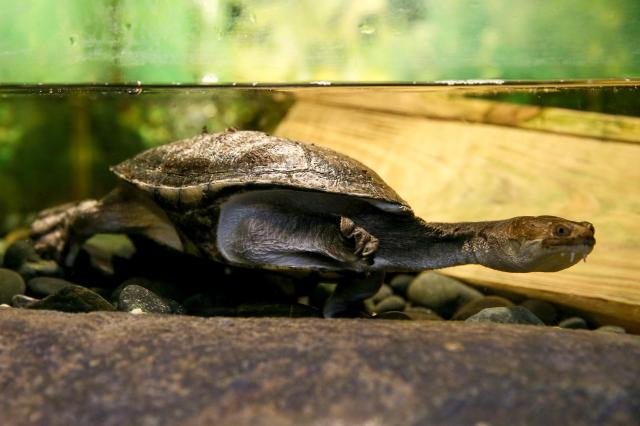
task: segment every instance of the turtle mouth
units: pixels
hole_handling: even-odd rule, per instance
[[[550,245],[546,246],[545,255],[539,257],[536,263],[536,271],[551,272],[561,270],[574,265],[582,259],[585,263],[588,256],[594,248],[594,241],[582,242],[574,244],[567,243]]]
[[[568,258],[570,264],[573,264],[580,260],[586,261],[587,257],[593,249],[595,243],[588,244],[582,243],[578,243],[580,244],[566,245],[565,248],[558,255],[563,258]]]
[[[565,238],[547,238],[542,241],[542,246],[546,248],[555,247],[567,247],[567,248],[584,246],[592,248],[595,244],[595,238],[592,236],[579,236],[581,237]]]

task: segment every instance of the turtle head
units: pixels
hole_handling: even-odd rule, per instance
[[[576,222],[553,216],[523,216],[501,221],[495,222],[483,233],[489,249],[482,251],[480,263],[495,269],[512,272],[549,272],[558,271],[569,267],[586,258],[595,245],[594,226],[588,222]]]

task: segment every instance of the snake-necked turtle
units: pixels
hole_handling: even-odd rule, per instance
[[[591,252],[595,243],[593,225],[587,222],[576,222],[552,216],[520,217],[495,221],[455,223],[428,223],[415,216],[409,205],[374,172],[356,160],[328,149],[259,132],[231,130],[213,134],[207,133],[148,150],[111,168],[121,183],[101,201],[91,200],[68,204],[43,211],[32,225],[32,237],[40,252],[68,263],[83,240],[96,233],[119,233],[140,234],[169,247],[231,265],[283,270],[333,271],[347,275],[325,306],[324,316],[340,315],[379,289],[384,271],[414,271],[466,264],[480,264],[494,269],[511,272],[556,271],[572,266]]]

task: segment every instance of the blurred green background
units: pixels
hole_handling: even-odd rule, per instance
[[[341,81],[428,81],[450,79],[559,79],[640,77],[640,1],[636,0],[305,0],[0,0],[0,82],[25,83],[112,82],[176,83]]]
[[[115,182],[107,167],[151,146],[194,135],[205,126],[212,131],[232,127],[272,131],[294,100],[295,93],[214,87],[218,84],[233,83],[372,82],[427,82],[466,79],[632,79],[640,76],[640,0],[496,0],[474,1],[394,0],[98,0],[0,0],[0,236],[27,222],[29,213],[60,202],[104,194]],[[640,116],[640,103],[637,89],[620,90],[595,88],[582,90],[502,90],[482,96],[513,102],[530,103]],[[186,89],[179,85],[213,85],[213,87]],[[149,84],[169,84],[174,88],[149,88]],[[112,87],[117,83],[132,83],[128,88]],[[330,90],[321,84],[312,90]],[[27,88],[15,85],[33,84]]]

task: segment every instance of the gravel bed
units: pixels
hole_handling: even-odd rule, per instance
[[[55,262],[41,258],[27,239],[0,244],[0,306],[24,309],[46,309],[70,312],[85,312],[118,310],[137,314],[150,313],[204,316],[321,317],[322,306],[335,289],[335,283],[317,274],[294,277],[267,271],[241,269],[215,264],[140,242],[134,245],[128,237],[120,235],[98,235],[87,241],[71,268],[64,268]],[[590,329],[602,332],[625,333],[623,328],[609,324],[596,324],[547,301],[526,298],[521,295],[492,292],[433,271],[425,271],[418,274],[388,274],[385,283],[375,295],[364,302],[362,317],[377,319],[425,321],[457,321],[543,325],[574,329]]]

